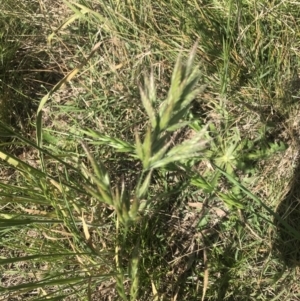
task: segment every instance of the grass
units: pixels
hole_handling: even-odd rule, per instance
[[[20,1],[1,0],[0,93],[0,178],[1,300],[275,300],[299,300],[299,260],[298,149],[299,47],[297,22],[300,12],[298,2],[240,1],[147,1],[87,0],[59,1],[55,8],[50,0]]]

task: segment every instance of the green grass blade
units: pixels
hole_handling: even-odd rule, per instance
[[[261,200],[249,191],[249,190],[236,180],[230,175],[214,164],[212,163],[213,166],[222,174],[233,184],[239,188],[241,190],[249,197],[253,200],[259,205],[263,207],[269,214],[275,218],[278,222],[282,224],[287,232],[288,233],[292,234],[296,239],[300,240],[300,232],[299,232],[289,225],[285,220],[280,217],[278,213],[275,212],[269,207]]]

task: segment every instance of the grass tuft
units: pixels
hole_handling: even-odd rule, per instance
[[[0,240],[1,300],[156,300],[289,300],[299,300],[299,229],[298,225],[299,113],[299,45],[297,21],[300,16],[299,3],[288,1],[172,1],[65,0],[53,4],[50,0],[28,1],[0,0]]]

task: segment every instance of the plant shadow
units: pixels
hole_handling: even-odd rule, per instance
[[[273,245],[273,249],[278,252],[281,260],[287,267],[292,268],[300,265],[300,161],[296,167],[292,181],[292,186],[288,193],[282,201],[278,207],[276,213],[291,227],[299,233],[297,235],[290,233],[282,223],[277,222],[277,235],[274,241]]]
[[[56,84],[64,76],[56,63],[52,63],[51,55],[45,44],[45,35],[41,34],[44,24],[35,23],[28,17],[22,21],[22,15],[18,16],[17,10],[12,17],[9,11],[7,17],[0,20],[0,45],[0,121],[13,127],[25,135],[30,134],[30,122],[34,117],[40,98]],[[29,5],[28,9],[33,15],[40,10],[39,4],[35,2]],[[23,36],[27,38],[19,38]],[[8,25],[10,29],[7,29]]]

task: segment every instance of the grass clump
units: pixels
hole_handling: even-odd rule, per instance
[[[4,24],[12,24],[22,18],[25,25],[14,32],[7,26],[1,31],[3,71],[0,75],[6,101],[1,103],[0,134],[4,139],[0,148],[1,167],[0,199],[1,205],[1,266],[3,277],[0,293],[3,298],[15,300],[181,300],[275,300],[279,296],[288,300],[297,300],[299,294],[297,273],[299,232],[297,226],[297,191],[298,105],[298,48],[296,21],[300,15],[298,5],[290,2],[212,1],[187,3],[159,1],[63,1],[55,8],[46,0],[34,2],[28,7],[18,1],[15,7],[7,0],[3,4]],[[8,101],[16,95],[26,96],[33,110],[26,110],[26,122],[21,125],[15,120],[7,119]],[[22,63],[16,67],[15,58],[29,41]],[[36,35],[40,28],[46,29],[47,35]],[[8,38],[9,34],[15,37],[12,43]]]

